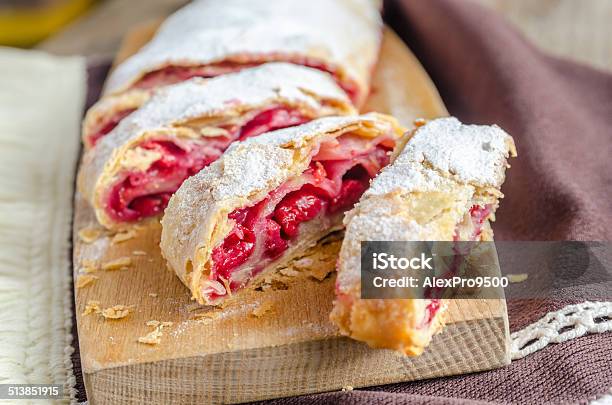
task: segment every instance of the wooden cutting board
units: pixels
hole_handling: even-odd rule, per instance
[[[339,243],[333,240],[287,268],[279,282],[265,292],[253,292],[240,303],[229,304],[223,309],[200,307],[192,302],[188,291],[166,267],[159,250],[160,226],[135,227],[133,239],[113,244],[113,235],[103,235],[92,243],[86,243],[78,237],[82,229],[97,229],[93,212],[78,193],[75,200],[74,239],[75,284],[84,281],[84,267],[99,268],[115,259],[129,258],[131,264],[120,270],[97,270],[89,275],[99,277],[85,287],[75,287],[77,320],[83,375],[90,404],[233,403],[384,384],[492,369],[509,363],[509,334],[505,302],[501,300],[464,300],[451,303],[448,324],[421,357],[403,358],[390,351],[370,349],[364,344],[340,337],[328,319],[333,297],[334,275],[333,270]],[[393,114],[407,126],[417,117],[431,118],[447,114],[436,89],[416,59],[393,32],[386,29],[379,62],[373,81],[373,91],[365,109]],[[141,47],[152,36],[157,24],[135,30],[126,40],[116,60],[121,60]],[[126,318],[111,320],[97,313],[83,314],[88,303],[97,300],[102,309],[121,304],[132,307]],[[160,344],[150,345],[138,342],[138,338],[154,330],[147,321],[173,322],[163,329]]]

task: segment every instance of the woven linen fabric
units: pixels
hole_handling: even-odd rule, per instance
[[[75,379],[71,358],[73,351],[70,248],[74,175],[80,140],[79,133],[86,88],[85,77],[85,60],[77,57],[56,57],[40,52],[0,48],[0,383],[23,384],[58,384],[63,386],[65,398],[76,399]]]

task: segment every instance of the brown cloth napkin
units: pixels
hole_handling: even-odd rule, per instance
[[[507,197],[502,202],[494,228],[497,239],[516,240],[610,240],[612,233],[612,149],[612,75],[543,54],[536,49],[496,14],[466,0],[390,0],[385,3],[385,18],[419,58],[437,86],[451,114],[468,123],[498,124],[514,136],[520,156],[514,160],[503,190]],[[612,333],[588,336],[545,348],[502,369],[469,375],[390,385],[346,392],[337,392],[266,401],[270,404],[479,404],[488,402],[505,403],[583,403],[604,393],[612,386]],[[574,294],[561,294],[553,300],[508,301],[511,330],[517,330],[537,320],[548,312],[582,300]],[[101,65],[90,68],[90,102],[96,99],[109,66]],[[79,399],[86,399],[82,383],[79,377]],[[79,358],[75,354],[75,373],[79,374]]]
[[[498,124],[514,137],[519,155],[512,163],[503,191],[506,196],[501,203],[494,229],[497,240],[611,240],[612,233],[612,75],[544,54],[535,48],[495,13],[467,0],[390,0],[385,2],[385,18],[421,61],[439,90],[450,113],[467,123]],[[469,375],[390,385],[346,392],[339,392],[267,401],[271,404],[479,404],[484,402],[511,403],[582,403],[606,393],[612,385],[612,333],[588,336],[545,348],[502,369]],[[511,330],[517,330],[537,320],[548,312],[581,300],[573,295],[560,293],[554,300],[508,301]]]

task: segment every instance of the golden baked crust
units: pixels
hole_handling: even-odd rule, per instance
[[[127,117],[114,129],[85,154],[78,179],[79,189],[94,208],[98,222],[109,229],[120,229],[128,227],[129,223],[116,222],[106,214],[104,207],[108,188],[115,183],[122,172],[133,168],[142,169],[151,164],[151,156],[139,152],[137,146],[148,139],[204,139],[208,136],[215,136],[214,129],[224,125],[243,122],[254,113],[275,106],[285,106],[299,111],[302,115],[311,119],[323,116],[353,114],[355,110],[344,93],[328,75],[313,69],[284,63],[270,63],[253,68],[207,80],[197,78],[178,84],[158,89],[144,106]]]
[[[116,95],[104,97],[94,104],[87,112],[83,121],[82,130],[82,139],[85,149],[88,150],[93,146],[90,137],[100,126],[104,124],[109,117],[112,117],[121,112],[137,109],[141,106],[151,97],[152,90],[131,89],[127,91]]]
[[[162,252],[170,267],[191,290],[193,299],[201,303],[206,302],[201,290],[210,272],[212,249],[221,243],[233,227],[234,222],[227,215],[238,208],[251,206],[267,197],[270,192],[289,180],[298,177],[307,169],[314,151],[323,140],[337,137],[349,133],[372,139],[382,134],[389,134],[397,139],[404,131],[392,117],[373,113],[360,116],[322,118],[300,126],[270,132],[259,137],[233,144],[220,159],[186,181],[170,200],[162,221],[162,231],[161,244]],[[315,243],[322,237],[334,230],[317,228],[305,233],[295,251],[300,251]],[[291,251],[282,257],[285,261],[290,259]]]
[[[484,229],[479,237],[485,240],[493,237],[488,222],[494,219],[494,212],[502,195],[499,190],[504,180],[508,157],[517,155],[512,138],[498,127],[464,125],[454,118],[446,118],[433,121],[417,129],[400,144],[393,163],[382,170],[358,203],[345,217],[346,231],[337,267],[336,298],[330,318],[339,328],[342,334],[367,343],[373,347],[394,349],[407,355],[420,355],[433,336],[443,325],[444,308],[438,311],[431,324],[423,327],[427,300],[411,299],[360,300],[360,242],[369,240],[388,241],[452,241],[458,233],[460,240],[469,240],[467,236],[473,231],[469,209],[475,205],[490,207],[491,212],[484,224]]]

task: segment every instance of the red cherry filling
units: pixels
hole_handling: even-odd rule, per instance
[[[474,241],[479,237],[482,232],[484,223],[487,218],[491,213],[491,206],[485,206],[475,205],[470,208],[470,214],[474,227],[474,231],[472,237]]]
[[[247,261],[255,246],[255,235],[252,230],[248,229],[242,225],[238,224],[226,238],[220,248],[214,249],[212,253],[212,258],[218,265],[219,272],[218,274],[228,280],[231,276],[226,270],[236,267]]]
[[[470,219],[474,228],[469,240],[476,241],[482,232],[484,224],[491,212],[491,206],[487,205],[483,206],[478,205],[474,205],[469,209]],[[441,304],[440,299],[430,297],[438,297],[442,295],[444,289],[440,287],[430,287],[425,292],[424,296],[431,299],[426,308],[426,314],[424,320],[424,325],[429,327],[429,325],[440,308]],[[453,277],[457,274],[462,263],[464,261],[463,256],[469,254],[469,246],[461,246],[455,245],[456,256],[453,256],[453,259],[447,271],[440,278],[449,278]],[[453,238],[455,242],[459,242],[459,232],[457,229]]]
[[[428,304],[426,307],[426,314],[424,320],[425,325],[430,325],[434,318],[437,312],[440,310],[441,306],[441,301],[438,299],[432,299]]]
[[[237,209],[228,216],[237,223],[234,229],[246,227],[252,230],[256,239],[255,248],[249,251],[250,258],[245,260],[241,249],[239,259],[226,259],[236,251],[232,243],[243,243],[234,237],[234,230],[220,245],[213,249],[212,259],[213,267],[210,277],[216,279],[221,276],[231,281],[231,289],[234,290],[246,284],[248,280],[261,271],[267,262],[279,257],[300,234],[301,225],[314,219],[340,213],[349,209],[356,203],[369,185],[370,180],[389,160],[388,152],[390,148],[382,143],[364,146],[362,141],[361,154],[348,153],[349,158],[330,160],[322,161],[317,160],[318,156],[330,157],[330,151],[320,148],[321,154],[314,157],[309,167],[298,180],[283,185],[274,191],[264,200],[252,207]],[[219,297],[215,291],[208,292],[210,298]],[[295,184],[303,184],[295,189]]]
[[[269,219],[266,222],[266,238],[264,248],[264,254],[267,258],[274,259],[280,256],[288,247],[288,242],[281,235],[281,226],[273,220]]]
[[[134,111],[136,109],[127,109],[125,110],[119,111],[100,124],[98,130],[93,132],[89,137],[89,141],[91,146],[95,145],[99,139],[111,132],[119,123],[122,120]]]
[[[114,219],[120,221],[135,221],[143,218],[160,214],[165,208],[170,197],[185,179],[198,171],[219,157],[223,151],[213,148],[209,148],[200,143],[190,143],[185,145],[183,149],[171,141],[152,140],[143,143],[138,146],[148,152],[160,154],[160,158],[151,164],[149,168],[144,171],[137,171],[126,173],[123,178],[112,189],[107,204],[107,213]]]
[[[144,171],[133,171],[124,173],[123,179],[116,183],[110,192],[107,202],[107,212],[110,217],[119,221],[137,221],[147,217],[159,215],[166,207],[170,197],[180,186],[184,180],[193,175],[220,157],[229,144],[247,130],[247,137],[255,136],[273,129],[277,129],[295,125],[308,120],[296,111],[283,107],[274,107],[259,113],[243,126],[234,129],[233,134],[228,137],[210,137],[197,141],[181,141],[181,146],[171,140],[150,140],[144,142],[137,147],[151,153],[157,153],[160,157],[156,160]]]
[[[288,238],[295,237],[298,233],[298,227],[301,223],[313,219],[327,205],[327,201],[320,197],[321,193],[314,187],[307,184],[300,189],[290,193],[277,205],[273,215],[274,220],[279,223],[284,235]]]
[[[181,82],[195,77],[210,78],[230,73],[237,72],[243,69],[257,66],[275,60],[267,60],[252,58],[252,61],[238,62],[227,61],[203,66],[170,66],[147,73],[132,86],[133,88],[148,89]],[[323,71],[332,75],[338,84],[346,93],[352,101],[356,100],[358,93],[357,85],[352,80],[343,80],[338,73],[336,69],[325,64],[319,61],[308,58],[286,58],[285,62],[301,65]],[[275,61],[284,61],[277,57]]]
[[[240,132],[239,140],[243,140],[247,138],[257,136],[270,131],[291,126],[299,125],[309,120],[297,111],[279,107],[262,112],[243,126]]]

